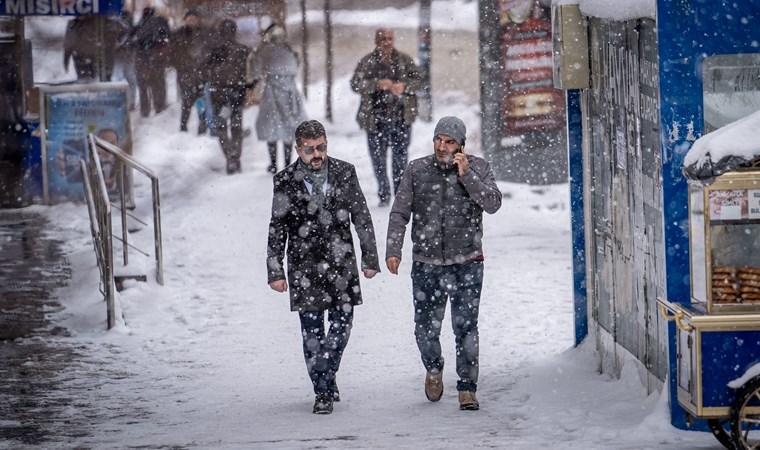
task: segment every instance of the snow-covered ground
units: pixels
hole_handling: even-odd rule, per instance
[[[179,105],[175,103],[164,113],[145,119],[133,115],[134,155],[160,176],[165,284],[130,282],[119,295],[120,319],[114,330],[105,330],[105,306],[100,295],[86,209],[81,205],[34,206],[56,224],[53,235],[65,241],[73,268],[73,283],[58,292],[64,311],[52,313],[53,321],[70,330],[70,336],[51,338],[82,349],[90,364],[107,365],[112,376],[99,382],[67,410],[73,417],[85,413],[77,405],[86,405],[93,424],[87,435],[54,439],[45,448],[193,448],[216,449],[284,448],[427,448],[718,449],[722,446],[708,433],[684,432],[670,427],[666,395],[647,395],[632,364],[625,365],[621,380],[598,374],[591,346],[573,349],[571,247],[568,185],[538,187],[501,183],[505,204],[497,214],[485,218],[486,271],[480,315],[481,359],[478,412],[458,411],[452,333],[444,327],[445,393],[440,403],[428,403],[423,392],[424,371],[413,338],[410,267],[408,258],[402,261],[399,277],[384,271],[372,280],[362,279],[364,304],[356,309],[355,323],[338,377],[342,399],[331,416],[312,415],[313,395],[303,360],[297,314],[289,311],[287,295],[271,292],[266,283],[265,254],[272,186],[265,144],[250,137],[244,142],[243,173],[228,177],[217,140],[178,132]],[[354,120],[358,99],[344,78],[335,80],[333,124],[323,120],[324,85],[311,85],[307,113],[326,124],[330,155],[355,164],[372,213],[382,259],[389,208],[378,208],[376,186],[367,154],[365,136]],[[466,123],[473,142],[479,141],[479,106],[458,92],[434,92],[435,117],[458,114]],[[411,158],[431,153],[433,122],[414,125]],[[137,213],[149,216],[150,186],[136,176]],[[475,18],[476,2],[455,1],[433,3],[433,14],[443,14],[437,5],[450,4]],[[77,376],[67,376],[59,383],[63,391],[77,383]],[[356,22],[376,27],[366,12],[357,14]],[[257,109],[246,110],[245,125],[252,128]],[[133,234],[136,240],[148,240],[147,231]],[[12,448],[9,442],[0,441],[0,448]]]

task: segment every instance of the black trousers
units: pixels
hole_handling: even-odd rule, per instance
[[[240,160],[242,152],[243,130],[242,124],[243,112],[243,107],[246,91],[246,87],[215,87],[211,86],[210,95],[214,112],[216,132],[223,152],[227,160],[227,173],[233,173],[240,170]]]
[[[314,312],[299,312],[303,342],[303,351],[308,373],[313,385],[315,394],[332,397],[334,393],[334,384],[335,376],[339,368],[343,353],[349,340],[353,318],[353,307],[341,305],[324,311]],[[325,314],[330,327],[325,331]]]

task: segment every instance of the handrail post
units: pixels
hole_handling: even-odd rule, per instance
[[[153,209],[154,227],[154,239],[156,268],[156,276],[157,282],[161,285],[163,285],[163,258],[162,254],[161,231],[160,208],[160,200],[158,178],[152,180]]]

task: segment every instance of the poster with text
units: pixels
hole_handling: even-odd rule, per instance
[[[739,220],[748,218],[748,192],[744,189],[730,189],[726,190],[711,190],[709,193],[710,217],[710,221],[731,220]]]
[[[118,86],[111,89],[101,86],[94,90],[92,86],[72,85],[68,91],[61,91],[60,86],[54,91],[45,92],[44,105],[46,136],[43,146],[46,160],[45,176],[49,203],[54,203],[70,200],[82,200],[84,196],[83,186],[79,163],[81,159],[87,160],[87,135],[92,133],[113,144],[131,155],[131,136],[126,89]],[[116,158],[102,151],[100,154],[104,177],[110,196],[119,190],[116,181]]]

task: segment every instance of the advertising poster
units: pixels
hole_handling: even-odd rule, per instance
[[[502,108],[504,136],[520,135],[524,133],[558,130],[563,130],[565,126],[565,93],[553,87],[553,47],[550,11],[546,2],[535,0],[500,0],[500,10],[501,38],[500,44],[504,63],[503,79],[504,83],[504,94]]]
[[[46,130],[43,146],[46,203],[54,203],[71,200],[84,200],[84,193],[79,163],[79,159],[87,160],[87,137],[91,132],[131,154],[131,135],[127,102],[127,91],[126,84],[119,83],[112,87],[104,83],[95,90],[92,85],[85,86],[79,85],[68,86],[69,90],[57,86],[54,90],[40,89],[44,94],[43,100],[44,122]],[[115,157],[101,150],[100,155],[106,186],[112,196],[119,191],[116,175]]]

